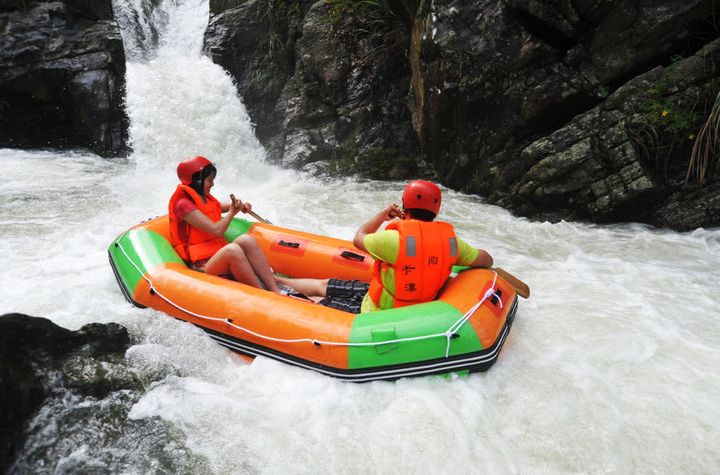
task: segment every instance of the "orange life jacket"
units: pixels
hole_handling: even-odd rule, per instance
[[[188,186],[180,184],[170,199],[169,206],[170,241],[176,251],[183,260],[189,263],[193,263],[210,257],[228,243],[224,237],[218,237],[191,226],[183,220],[178,220],[176,216],[176,204],[182,198],[190,198],[201,212],[214,222],[220,221],[222,214],[222,207],[219,201],[211,195],[206,195],[206,201],[194,190]],[[180,231],[181,226],[185,226],[184,240]]]
[[[458,244],[452,225],[444,222],[425,222],[413,219],[408,219],[391,223],[386,229],[396,229],[399,234],[399,251],[396,263],[392,265],[376,259],[373,270],[373,276],[368,293],[375,305],[380,306],[381,295],[384,290],[393,297],[393,308],[425,302],[433,300],[449,276],[452,268],[458,257]],[[395,286],[394,292],[383,285],[382,275],[390,267],[394,268]]]

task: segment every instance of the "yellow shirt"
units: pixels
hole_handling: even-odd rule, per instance
[[[396,263],[399,254],[400,242],[399,232],[396,230],[385,230],[365,235],[364,242],[365,249],[377,260],[381,260],[392,265]],[[465,265],[469,265],[476,260],[479,251],[457,237],[458,249],[458,258],[455,265],[461,266]],[[363,313],[388,309],[393,307],[393,298],[384,291],[380,298],[379,306],[376,306],[367,293],[364,298],[360,309]],[[391,290],[394,294],[395,282],[394,269],[390,267],[385,270],[381,270],[381,279],[385,288]]]

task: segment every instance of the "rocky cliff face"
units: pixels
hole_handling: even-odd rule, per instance
[[[118,324],[89,324],[75,332],[62,328],[43,318],[35,318],[20,314],[0,315],[0,472],[5,473],[14,461],[25,440],[28,421],[49,398],[62,399],[70,392],[102,399],[108,392],[135,386],[136,382],[129,378],[124,379],[108,369],[121,360],[130,343],[128,332]],[[29,466],[16,473],[28,473]]]
[[[518,156],[525,172],[510,187],[510,193],[498,201],[529,215],[538,209],[558,217],[573,216],[602,222],[632,220],[678,229],[718,225],[719,181],[711,180],[702,187],[695,183],[685,184],[695,133],[700,128],[698,120],[715,100],[717,91],[717,65],[720,60],[720,40],[716,40],[687,59],[680,59],[666,67],[659,66],[627,82],[590,110],[577,116],[557,130],[522,148]]]
[[[324,2],[302,1],[291,2],[251,0],[244,2],[211,2],[211,11],[222,11],[212,17],[206,35],[206,47],[213,59],[231,72],[237,83],[253,121],[257,124],[256,133],[269,152],[271,158],[286,165],[301,167],[311,163],[322,164],[322,168],[347,173],[359,172],[378,176],[393,175],[392,159],[414,170],[417,147],[407,103],[410,69],[405,57],[407,36],[403,24],[390,24],[374,35],[355,34],[372,24],[382,25],[388,21],[387,12],[370,12],[371,17],[345,16]],[[408,171],[399,170],[401,176]]]
[[[717,55],[720,8],[713,0],[595,0],[546,2],[537,0],[406,0],[348,1],[213,0],[205,41],[208,53],[234,76],[263,143],[274,160],[297,167],[382,178],[431,177],[451,187],[480,194],[523,215],[544,219],[571,219],[601,222],[638,221],[681,229],[720,225],[717,173],[711,166],[702,183],[684,182],[695,136],[709,115],[720,89]]]
[[[125,151],[127,138],[127,118],[124,111],[125,58],[121,36],[113,17],[111,0],[78,0],[44,1],[0,0],[0,146],[23,148],[62,147],[86,147],[103,156],[117,155]]]

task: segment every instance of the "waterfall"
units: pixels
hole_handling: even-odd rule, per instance
[[[264,161],[265,153],[255,137],[253,127],[244,106],[239,98],[231,77],[202,53],[202,42],[209,15],[207,1],[142,1],[126,2],[117,0],[115,4],[120,25],[124,25],[123,42],[130,47],[127,68],[127,91],[126,106],[130,121],[130,138],[133,151],[133,159],[141,172],[146,174],[150,170],[173,170],[180,160],[195,155],[204,155],[213,161],[222,171],[224,179],[238,175],[240,171],[256,179],[267,179],[269,171]]]

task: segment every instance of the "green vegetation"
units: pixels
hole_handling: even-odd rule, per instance
[[[669,66],[655,85],[647,90],[647,98],[639,112],[640,117],[629,126],[628,130],[637,150],[647,163],[654,164],[657,177],[666,182],[680,173],[679,167],[683,167],[684,157],[688,156],[696,136],[695,132],[702,119],[698,109],[702,99],[693,97],[688,94],[679,94],[673,93],[674,84],[668,79],[678,59],[677,59]]]
[[[692,151],[686,179],[686,184],[691,178],[700,183],[704,183],[705,180],[713,163],[716,169],[720,166],[720,92],[718,92],[709,116],[698,132]]]
[[[416,168],[416,164],[412,157],[402,154],[399,150],[392,148],[377,148],[371,150],[367,153],[362,172],[367,176],[374,179],[386,179],[393,177],[403,178],[408,175]]]
[[[327,172],[333,175],[359,175],[373,179],[405,178],[417,174],[417,164],[413,158],[404,154],[395,148],[384,148],[378,147],[362,152],[362,159],[356,149],[346,149],[344,153],[328,162]]]
[[[609,88],[605,85],[601,85],[599,86],[598,86],[595,92],[595,94],[598,98],[602,98],[603,99],[609,96]]]
[[[699,114],[694,110],[697,104],[693,104],[689,109],[686,104],[681,104],[673,100],[668,96],[673,85],[668,78],[676,64],[681,58],[675,57],[672,64],[668,67],[658,83],[653,87],[648,90],[650,97],[649,101],[645,104],[644,114],[646,121],[652,123],[664,132],[675,138],[682,140],[689,138],[693,129],[697,124],[699,120]]]
[[[394,16],[386,0],[324,0],[329,7],[329,12],[326,20],[333,25],[337,25],[345,18],[349,16],[360,15],[368,18],[368,24],[377,24],[379,17],[383,17],[389,14]]]
[[[388,0],[325,0],[328,10],[324,21],[335,29],[341,41],[346,45],[352,45],[358,52],[356,59],[360,65],[372,62],[384,55],[392,55],[396,48],[406,49],[407,32],[405,26],[389,5]]]

